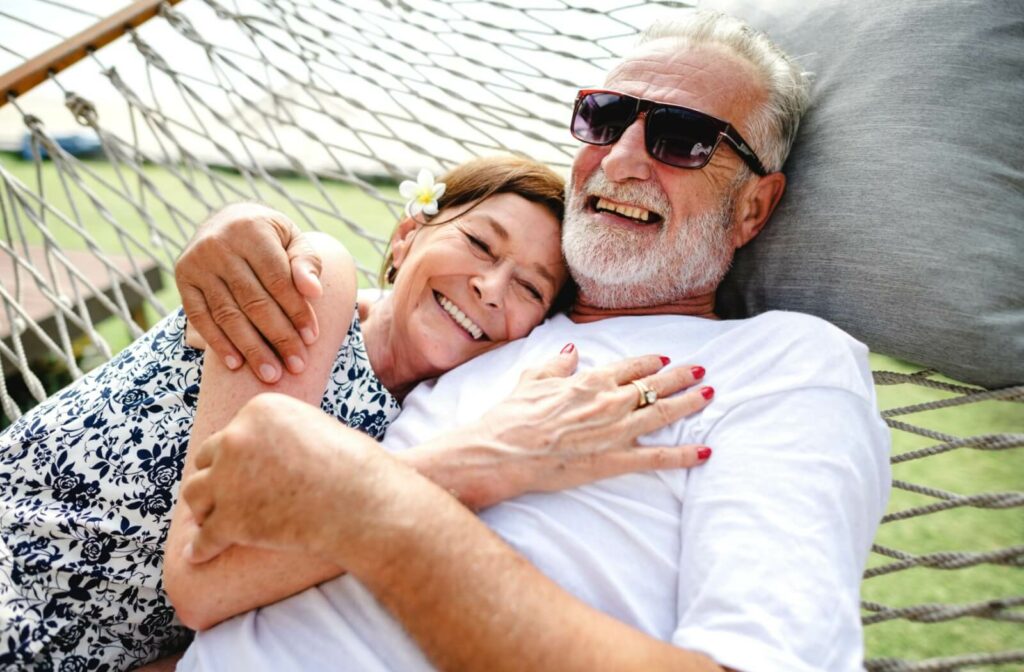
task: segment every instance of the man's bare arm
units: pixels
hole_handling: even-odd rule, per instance
[[[328,437],[320,430],[324,420],[318,410],[273,393],[252,400],[233,422],[198,448],[195,460],[197,473],[183,485],[182,496],[194,510],[200,526],[189,553],[198,562],[217,555],[226,545],[242,543],[279,551],[302,548],[353,573],[391,610],[441,669],[630,670],[720,670],[704,656],[658,641],[589,607],[556,586],[511,549],[445,491],[381,449],[370,437],[350,437],[343,442],[329,440],[301,441],[300,436]],[[266,446],[295,445],[286,455]]]
[[[403,625],[440,670],[524,670],[570,672],[600,669],[685,672],[723,669],[703,655],[657,640],[584,604],[548,579],[479,521],[432,484],[391,463],[386,478],[397,489],[369,523],[375,533],[341,542],[325,556],[343,559],[358,578]]]

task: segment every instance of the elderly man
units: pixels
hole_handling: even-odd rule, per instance
[[[715,448],[715,459],[700,470],[655,472],[617,477],[562,492],[529,494],[489,508],[476,517],[451,496],[371,444],[355,447],[332,444],[330,423],[315,409],[277,395],[259,397],[196,454],[197,475],[183,486],[184,499],[205,513],[193,552],[201,561],[231,543],[305,552],[347,567],[349,574],[200,633],[179,669],[340,669],[679,670],[856,670],[863,660],[858,602],[860,575],[889,491],[888,437],[877,412],[863,346],[818,319],[780,312],[727,323],[714,319],[714,295],[735,251],[759,233],[784,191],[783,164],[807,98],[806,83],[789,59],[766,39],[726,16],[702,13],[688,21],[656,25],[598,90],[584,90],[577,99],[572,131],[584,143],[573,164],[563,244],[580,295],[571,315],[552,318],[525,339],[483,356],[412,392],[383,445],[392,452],[413,446],[449,426],[470,422],[511,390],[523,369],[544,361],[570,341],[579,352],[581,369],[650,351],[705,364],[717,400],[701,414],[649,437],[652,444],[705,443]],[[272,283],[280,313],[261,327],[292,367],[314,335],[298,291]],[[269,381],[281,374],[269,351],[254,344],[249,326],[232,323],[216,327],[192,304],[189,315],[217,352],[241,365],[240,351]],[[289,246],[294,232],[255,228],[262,250],[278,239]],[[279,248],[254,270],[265,279],[288,262]],[[185,289],[205,286],[201,268],[179,268]],[[292,267],[302,286],[311,283],[293,246]]]

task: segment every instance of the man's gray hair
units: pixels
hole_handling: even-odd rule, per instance
[[[714,45],[723,47],[755,66],[768,93],[767,101],[754,113],[744,134],[769,172],[781,169],[789,153],[796,135],[800,119],[808,106],[810,85],[809,74],[805,72],[780,48],[763,33],[755,30],[739,19],[716,11],[700,10],[680,19],[676,18],[656,21],[641,35],[640,44],[665,38],[678,40],[682,46]]]

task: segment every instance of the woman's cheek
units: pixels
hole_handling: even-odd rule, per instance
[[[526,307],[524,306],[510,322],[510,333],[509,340],[515,340],[527,336],[532,330],[536,326],[543,320],[544,313],[540,308]]]

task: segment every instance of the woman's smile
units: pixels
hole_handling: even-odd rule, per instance
[[[467,336],[475,341],[486,341],[491,340],[480,326],[467,316],[465,312],[449,298],[434,289],[433,294],[437,304],[452,322]]]

